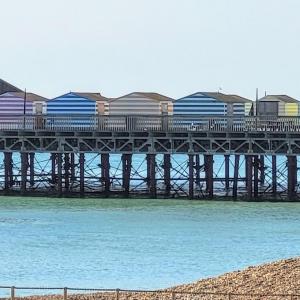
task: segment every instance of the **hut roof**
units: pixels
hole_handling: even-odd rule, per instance
[[[291,97],[287,95],[268,95],[263,97],[262,98],[258,100],[261,101],[281,101],[287,103],[298,103],[299,101],[294,98]]]
[[[0,79],[0,94],[2,94],[8,92],[21,92],[22,90],[16,87],[2,79]]]
[[[158,93],[150,92],[132,92],[134,93],[127,94],[117,98],[111,99],[111,101],[112,101],[126,97],[131,96],[129,95],[137,94],[143,97],[149,98],[153,100],[159,101],[173,101],[175,100],[171,98]]]
[[[227,103],[251,103],[252,101],[246,98],[242,97],[238,95],[232,94],[225,94],[218,92],[206,92],[202,94],[204,94],[210,97],[214,98],[219,101]]]
[[[48,99],[33,93],[28,93],[27,91],[26,96],[26,100],[34,102],[35,101],[47,101]],[[8,92],[8,93],[13,95],[18,98],[23,98],[23,100],[25,96],[25,92]]]
[[[82,92],[72,92],[77,95],[91,100],[98,101],[106,101],[110,100],[110,99],[101,95],[101,93]]]

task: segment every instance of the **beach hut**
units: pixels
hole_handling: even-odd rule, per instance
[[[119,129],[123,128],[136,130],[160,129],[166,123],[167,119],[161,117],[164,116],[173,115],[173,99],[157,93],[150,92],[134,92],[111,100],[110,99],[109,104],[110,126],[115,126],[114,124],[117,120]],[[115,118],[115,121],[113,116],[120,116]]]
[[[48,126],[53,126],[57,127],[70,125],[71,126],[81,127],[94,126],[97,120],[96,115],[108,115],[108,98],[104,97],[99,93],[91,93],[71,92],[47,101],[47,112],[49,120]]]
[[[256,102],[254,102],[253,106],[253,110],[255,115],[257,114],[260,116],[298,116],[299,114],[299,106],[300,102],[294,98],[291,97],[287,95],[267,95],[262,98],[261,98],[257,101],[258,105],[258,109],[256,109]]]
[[[23,125],[23,116],[24,114],[28,116],[26,124],[26,128],[28,127],[30,128],[35,124],[32,122],[37,120],[37,118],[30,118],[30,116],[35,115],[41,115],[46,113],[46,103],[47,99],[43,97],[33,93],[26,93],[26,98],[24,92],[6,92],[0,96],[0,121],[3,126],[7,126],[11,124],[13,128],[17,129],[19,126]]]
[[[179,99],[174,102],[174,115],[191,115],[206,116],[210,115],[227,116],[242,116],[249,115],[252,105],[252,101],[243,97],[236,95],[229,94],[225,94],[218,92],[199,92],[184,97]]]
[[[18,88],[7,82],[2,79],[0,79],[0,95],[7,92],[21,92],[23,91]]]

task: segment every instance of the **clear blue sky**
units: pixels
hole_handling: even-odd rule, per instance
[[[53,97],[69,91],[99,91],[110,98],[134,91],[156,91],[176,98],[198,91],[215,91],[221,87],[224,92],[235,93],[254,98],[255,88],[259,88],[261,95],[266,90],[270,93],[286,93],[300,99],[300,1],[295,0],[51,0],[0,0],[1,13],[0,24],[1,32],[0,55],[0,77],[20,87],[48,97]]]

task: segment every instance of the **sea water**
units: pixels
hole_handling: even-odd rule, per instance
[[[120,199],[61,199],[1,197],[0,202],[0,234],[1,238],[0,257],[0,285],[35,286],[56,286],[141,289],[156,289],[194,281],[203,278],[243,268],[247,266],[284,258],[298,256],[300,252],[300,203],[259,203],[204,201]]]

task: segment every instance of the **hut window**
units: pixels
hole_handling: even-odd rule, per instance
[[[41,103],[36,103],[36,114],[42,114],[43,112],[43,104]]]
[[[163,114],[167,114],[168,112],[168,103],[162,103],[162,112]]]

